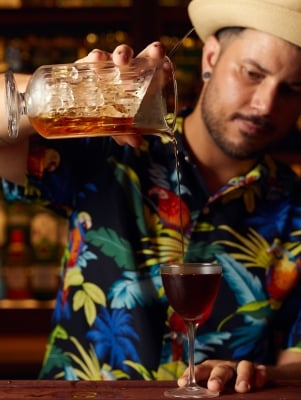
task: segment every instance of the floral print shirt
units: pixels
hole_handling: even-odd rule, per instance
[[[2,182],[7,199],[16,197],[40,198],[45,204],[68,217],[70,226],[69,239],[62,262],[61,281],[53,314],[51,331],[40,378],[97,380],[104,379],[175,379],[181,375],[187,364],[187,344],[185,327],[181,319],[168,304],[162,288],[160,264],[181,259],[184,248],[185,261],[195,262],[199,260],[214,258],[222,265],[223,273],[220,291],[209,319],[197,331],[195,363],[208,359],[248,359],[260,363],[273,363],[280,348],[301,351],[301,193],[299,180],[287,166],[275,162],[268,156],[263,157],[247,175],[235,177],[211,196],[182,138],[182,118],[178,118],[176,135],[180,185],[176,168],[175,149],[172,142],[157,136],[144,136],[142,145],[137,149],[119,146],[110,138],[54,140],[33,139],[28,166],[29,170],[26,191],[6,181]]]

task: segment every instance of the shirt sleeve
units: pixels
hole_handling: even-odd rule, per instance
[[[50,208],[62,214],[68,213],[74,204],[74,181],[72,171],[72,157],[76,159],[76,145],[69,141],[70,148],[68,150],[70,154],[67,161],[65,156],[68,144],[64,141],[58,141],[46,140],[35,134],[30,140],[28,157],[26,182],[24,187],[13,183],[2,178],[2,188],[4,196],[7,201],[12,201],[16,200],[40,202],[45,206]]]
[[[299,178],[297,178],[293,183],[294,187],[291,198],[292,206],[289,215],[289,221],[287,229],[290,245],[289,253],[290,259],[295,263],[295,270],[290,272],[296,276],[296,284],[283,305],[280,314],[280,318],[277,323],[278,328],[281,329],[283,335],[282,348],[301,351],[301,182]]]

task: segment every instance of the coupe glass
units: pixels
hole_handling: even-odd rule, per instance
[[[194,365],[195,338],[195,334],[197,326],[204,323],[209,317],[215,301],[220,285],[222,269],[219,264],[207,263],[188,263],[168,265],[161,266],[161,275],[164,289],[167,297],[172,308],[179,314],[186,324],[188,337],[189,365],[189,374],[187,386],[168,390],[164,393],[167,397],[186,398],[212,398],[216,397],[220,394],[212,392],[207,389],[200,386],[196,383]]]
[[[64,138],[90,136],[137,134],[163,134],[172,135],[174,127],[177,108],[177,87],[172,63],[168,57],[156,61],[149,58],[138,57],[134,59],[127,66],[117,66],[112,61],[82,62],[41,66],[33,74],[24,93],[18,91],[13,73],[9,71],[5,74],[6,88],[6,104],[8,120],[9,137],[18,137],[19,120],[22,115],[27,115],[32,125],[38,133],[47,138]]]

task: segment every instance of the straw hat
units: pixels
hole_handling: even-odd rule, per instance
[[[251,28],[272,34],[288,41],[300,47],[301,47],[301,0],[192,0],[189,4],[188,9],[188,13],[192,23],[201,39],[204,41],[211,35],[217,32],[219,29],[227,27],[242,27]]]

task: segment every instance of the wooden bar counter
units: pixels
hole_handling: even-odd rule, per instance
[[[77,399],[127,400],[167,400],[163,393],[166,388],[176,386],[175,382],[153,381],[62,381],[8,380],[0,380],[0,400],[21,400],[66,399],[70,400]],[[217,399],[234,400],[301,400],[301,381],[283,381],[267,387],[260,391],[246,394],[242,394],[231,392],[226,392],[221,394]]]

